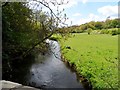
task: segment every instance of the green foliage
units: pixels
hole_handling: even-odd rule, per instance
[[[25,58],[28,56],[34,56],[39,50],[39,52],[43,52],[47,51],[48,47],[48,46],[45,41],[47,39],[51,37],[53,33],[58,33],[59,30],[57,29],[59,25],[63,25],[63,23],[66,24],[61,20],[67,20],[66,15],[65,13],[63,17],[62,11],[58,11],[58,6],[56,12],[52,12],[54,11],[49,6],[49,4],[57,5],[56,2],[49,2],[45,1],[44,3],[44,0],[40,1],[35,0],[35,3],[37,4],[33,4],[33,7],[31,6],[29,2],[3,2],[2,5],[2,38],[3,40],[2,47],[3,45],[2,50],[3,67],[3,72],[4,72],[3,76],[5,75],[9,77],[7,79],[11,78],[11,74],[9,74],[10,71],[10,73],[14,72],[14,67],[17,65],[21,66],[20,64],[21,62],[25,62],[24,59]],[[45,7],[49,9],[49,11],[45,12],[43,12],[42,7],[39,11],[35,8],[40,6],[38,5],[43,5],[43,7]],[[67,30],[61,35],[65,36],[67,31]],[[59,6],[63,4],[63,2],[62,0],[61,4],[59,2]]]
[[[17,3],[10,2],[12,3],[8,3],[5,7],[2,7],[2,14],[3,22],[2,20],[3,25],[2,23],[3,27],[2,25],[3,29],[3,50],[4,48],[3,53],[4,51],[9,52],[9,49],[13,50],[12,53],[12,54],[16,53],[20,51],[21,53],[20,49],[26,50],[26,49],[31,47],[32,35],[31,35],[33,31],[32,30],[32,25],[30,20],[31,10],[29,10],[24,4],[26,3],[22,3],[16,2]],[[18,11],[19,10],[21,11]]]
[[[111,26],[114,28],[118,28],[119,26],[118,27],[119,23],[118,20],[114,19],[116,20],[112,20],[111,22]]]
[[[87,24],[84,24],[80,26],[80,29],[83,30],[87,30]]]
[[[110,29],[103,29],[99,31],[101,35],[102,34],[107,34],[116,35],[120,34],[119,29],[117,28],[114,28]],[[96,29],[96,31],[97,31],[97,30]]]
[[[49,17],[44,13],[40,12],[39,15],[40,18],[37,20],[35,19],[35,15],[32,10],[28,7],[26,2],[9,2],[5,4],[4,5],[2,8],[2,44],[2,53],[3,67],[3,75],[8,74],[8,78],[10,78],[9,72],[15,71],[11,69],[16,66],[14,64],[19,65],[20,62],[24,62],[23,59],[30,55],[31,56],[33,56],[38,50],[42,52],[45,52],[47,49],[46,43],[43,41],[45,37],[47,37],[50,32],[50,27],[52,23],[48,21]],[[32,48],[32,52],[27,52],[31,50]],[[41,20],[41,17],[43,21],[39,21]],[[39,43],[37,43],[41,41],[43,42]]]
[[[93,29],[89,28],[87,30],[89,36],[91,34],[92,30]]]
[[[21,55],[31,48],[37,43],[42,40],[49,34],[51,25],[53,23],[48,21],[49,17],[44,13],[40,11],[37,16],[40,18],[36,20],[34,16],[36,16],[35,15],[31,9],[29,9],[26,3],[18,2],[9,2],[3,7],[2,8],[2,23],[3,31],[3,53],[8,54],[9,57],[14,59],[16,57]],[[43,43],[43,41],[41,44],[42,47]]]
[[[112,35],[117,35],[118,34],[118,30],[112,30]]]
[[[77,72],[81,74],[86,77],[92,82],[93,88],[95,88],[95,90],[101,90],[105,88],[109,88],[113,89],[114,88],[118,88],[118,55],[117,57],[118,49],[118,36],[112,36],[108,34],[101,34],[95,35],[97,34],[88,35],[85,33],[81,34],[74,34],[75,36],[65,41],[63,40],[59,43],[61,43],[61,47],[64,48],[65,46],[69,46],[72,48],[71,50],[63,49],[62,52],[65,57],[70,63],[74,63],[76,66]]]
[[[96,22],[95,25],[96,29],[102,29],[103,25],[103,22]]]
[[[103,29],[100,31],[100,34],[111,34],[111,30]]]
[[[62,29],[62,32],[67,31],[70,33],[82,33],[87,32],[85,31],[90,32],[88,31],[86,30],[89,30],[90,27],[92,30],[99,30],[97,31],[101,30],[101,32],[99,33],[104,34],[110,34],[112,33],[106,30],[107,29],[120,28],[119,21],[119,19],[114,19],[112,20],[108,19],[105,21],[100,21],[94,22],[96,21],[91,21],[91,22],[76,26],[76,25],[69,27],[68,27],[64,29]],[[113,31],[114,33],[116,32],[114,31]],[[104,30],[105,28],[105,32]],[[118,32],[117,34],[119,34]]]

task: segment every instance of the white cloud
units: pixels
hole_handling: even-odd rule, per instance
[[[90,20],[94,20],[95,21],[99,19],[99,16],[96,15],[92,13],[91,12],[88,16]]]
[[[89,0],[82,0],[82,3],[84,4]]]
[[[113,19],[118,18],[118,6],[103,6],[105,7],[98,8],[98,14],[97,15],[93,13],[90,13],[87,17],[79,18],[79,21],[78,19],[74,19],[73,23],[74,25],[77,24],[78,25],[86,23],[92,21],[105,21],[108,16],[110,16],[110,19]],[[77,15],[77,14],[76,13],[76,15]]]
[[[73,7],[71,6],[77,5],[77,0],[68,0],[68,4],[64,5],[66,8]]]
[[[103,6],[105,7],[98,8],[98,12],[103,15],[107,17],[110,16],[119,14],[118,13],[118,6]]]
[[[72,6],[77,5],[77,4],[79,0],[55,0],[57,1],[53,0],[45,0],[45,2],[49,3],[49,7],[54,11],[58,10],[57,9],[58,6],[59,8],[59,10],[61,10],[72,7]],[[40,10],[42,6],[42,9],[45,11],[49,11],[49,9],[43,5],[42,5],[39,3],[35,1],[30,1],[29,3],[30,7],[35,9]],[[52,5],[52,2],[61,4],[62,5],[57,5],[56,3],[55,7],[53,3]],[[42,0],[38,0],[36,1],[41,1],[42,3]],[[63,5],[62,3],[63,1]],[[43,1],[43,3],[44,3],[44,2]],[[67,2],[68,2],[68,3],[67,4]]]
[[[75,22],[75,18],[69,18],[68,21],[67,19],[65,23],[69,25],[68,26],[77,24]]]
[[[77,1],[75,0],[66,0],[69,2],[66,4],[60,5],[59,8],[61,10],[68,8],[70,8],[76,5],[77,5]],[[54,6],[53,10],[55,8]]]
[[[77,25],[75,24],[79,25],[84,24],[91,21],[105,21],[107,17],[102,15],[96,15],[92,13],[91,13],[87,16],[89,17],[77,19],[75,20],[74,18],[73,25]],[[116,16],[111,16],[110,19],[114,19],[118,17]]]
[[[79,24],[77,25],[83,24],[87,22],[94,21],[101,21],[105,20],[109,15],[111,19],[117,18],[114,16],[117,16],[118,12],[118,6],[113,6],[107,5],[109,6],[106,6],[98,8],[98,15],[94,14],[95,13],[90,13],[89,15],[85,17],[85,15],[82,19],[80,16],[81,16],[81,13],[76,13],[72,15],[72,14],[69,16],[67,16],[71,18],[65,22],[70,25],[72,20],[72,23],[73,21],[72,25]],[[94,0],[88,0],[90,1],[86,0],[57,0],[60,4],[61,1],[65,1],[65,2],[69,1],[69,3],[68,4],[64,4],[59,6],[59,10],[63,10],[63,8],[66,9],[73,7],[79,3],[80,2],[84,3],[91,2],[91,1],[94,2]],[[54,12],[55,13],[56,13],[57,7],[58,6],[55,6],[51,4],[49,5],[50,7]],[[43,10],[45,11],[49,11],[48,8],[44,7]],[[55,0],[46,0],[48,2],[53,1]],[[104,1],[108,1],[106,0],[101,0],[101,2]],[[39,9],[41,6],[40,4],[40,6]],[[95,2],[97,2],[96,0]]]
[[[105,17],[101,17],[92,13],[90,13],[87,18],[80,18],[78,22],[75,23],[78,24],[78,25],[86,23],[92,21],[101,21],[105,20]]]
[[[65,1],[64,1],[62,5],[58,5],[54,6],[55,5],[50,4],[50,8],[53,9],[54,9],[58,6],[61,11],[64,7],[64,9],[69,8],[75,5],[77,5],[77,0],[67,0]],[[58,3],[61,3],[62,0],[57,0]],[[68,2],[68,3],[67,4],[67,2]]]
[[[76,0],[83,3],[90,2],[119,2],[119,0],[113,0],[115,1],[111,0]]]
[[[81,13],[76,13],[72,15],[75,17],[81,16]]]

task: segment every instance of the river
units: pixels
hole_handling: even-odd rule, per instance
[[[21,82],[34,87],[41,88],[77,88],[84,90],[83,86],[79,81],[77,78],[77,77],[76,73],[71,70],[71,69],[67,67],[63,61],[61,59],[60,47],[57,41],[47,40],[46,41],[49,45],[49,49],[50,49],[46,54],[45,52],[43,56],[43,54],[38,54],[35,58],[35,60],[28,69],[27,65],[25,69],[25,67],[21,67],[23,68],[17,72],[21,72],[18,74],[14,74],[13,79],[14,77],[14,81]],[[22,79],[23,77],[23,81]],[[23,72],[25,73],[22,73]]]

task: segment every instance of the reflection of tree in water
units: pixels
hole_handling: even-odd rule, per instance
[[[13,64],[10,71],[7,70],[7,72],[3,72],[3,77],[2,75],[3,80],[7,80],[15,82],[20,83],[24,85],[27,85],[27,81],[28,81],[26,77],[29,72],[30,74],[30,71],[29,71],[31,67],[31,66],[34,62],[34,57],[30,56],[27,57],[22,60],[25,62],[17,62],[17,60],[11,63]],[[3,71],[5,69],[3,66]]]

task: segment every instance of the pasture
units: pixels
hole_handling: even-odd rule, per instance
[[[65,40],[61,38],[60,43],[62,51],[61,49],[61,51],[63,55],[71,64],[75,64],[77,71],[77,72],[81,74],[90,80],[93,86],[93,88],[100,89],[100,90],[103,88],[110,88],[115,89],[113,88],[118,88],[118,35],[114,35],[114,36],[107,34],[94,34],[88,35],[87,33],[83,33],[81,34],[74,34],[69,38],[66,40]],[[67,46],[71,47],[71,49],[65,48]]]

